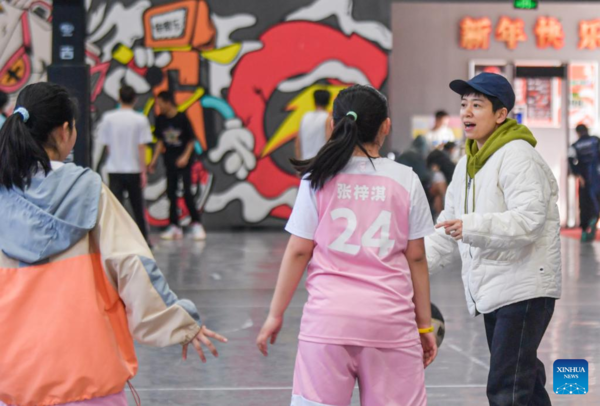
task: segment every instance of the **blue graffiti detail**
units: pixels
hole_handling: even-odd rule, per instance
[[[227,120],[235,118],[235,114],[234,111],[227,101],[210,95],[207,95],[201,98],[201,104],[203,108],[213,109],[220,113],[225,120]]]
[[[235,114],[234,111],[227,101],[210,95],[206,95],[201,98],[201,104],[203,108],[216,110],[222,116],[224,120],[227,120],[235,118]],[[195,150],[198,155],[202,154],[203,150],[199,142],[195,142]]]

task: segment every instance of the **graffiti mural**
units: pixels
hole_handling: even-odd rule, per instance
[[[260,1],[154,0],[86,0],[88,22],[87,61],[91,68],[93,113],[97,121],[104,111],[117,107],[118,91],[123,84],[131,85],[139,95],[138,107],[153,121],[155,112],[154,99],[160,91],[169,90],[174,93],[180,110],[188,115],[197,136],[197,159],[193,172],[198,207],[204,211],[203,221],[209,226],[282,225],[289,215],[296,196],[299,180],[288,161],[293,154],[293,144],[303,114],[314,109],[313,94],[316,89],[327,89],[334,95],[352,83],[369,84],[380,89],[385,87],[388,74],[388,56],[391,49],[391,32],[387,27],[388,3],[383,0],[303,0],[273,3],[272,7],[258,7]],[[26,84],[45,79],[45,69],[50,63],[51,1],[0,0],[0,89],[14,95]],[[166,182],[160,173],[151,177],[145,192],[151,225],[165,225],[169,213],[165,194]],[[182,204],[182,218],[187,215]],[[100,160],[101,150],[94,154]]]

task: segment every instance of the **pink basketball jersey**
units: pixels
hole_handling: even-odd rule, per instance
[[[415,317],[411,274],[404,254],[409,240],[421,238],[433,232],[433,224],[428,203],[418,178],[410,168],[381,157],[371,162],[366,158],[354,157],[343,171],[332,179],[319,191],[312,190],[309,181],[303,179],[292,215],[286,228],[291,234],[314,240],[315,248],[308,268],[307,289],[310,297],[304,308],[300,336],[301,340],[333,344],[388,348],[412,345],[419,340]]]

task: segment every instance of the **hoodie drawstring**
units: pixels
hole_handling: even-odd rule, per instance
[[[475,212],[475,202],[476,204],[475,195],[476,186],[475,181],[475,177],[471,178],[467,172],[465,176],[465,197],[464,210],[464,214],[468,214],[468,197],[471,180],[473,183],[472,204],[472,212]]]
[[[474,214],[476,206],[475,205],[476,201],[475,197],[476,185],[475,177],[472,178],[473,182],[473,190],[472,201],[473,199],[472,206],[472,211]]]
[[[133,386],[130,382],[131,381],[127,381],[127,383],[131,391],[133,397],[136,404],[136,406],[141,406],[141,399],[139,395]]]

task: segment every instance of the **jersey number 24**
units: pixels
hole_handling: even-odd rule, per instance
[[[358,223],[356,214],[350,208],[339,208],[331,211],[331,217],[333,221],[343,218],[347,220],[347,225],[345,231],[334,241],[329,246],[330,249],[352,255],[357,255],[362,247],[376,248],[380,249],[378,255],[381,258],[385,257],[394,247],[395,241],[390,239],[390,229],[392,214],[388,211],[382,211],[377,218],[366,231],[361,239],[361,246],[348,243],[357,229]],[[380,235],[378,239],[374,237],[380,230]]]

